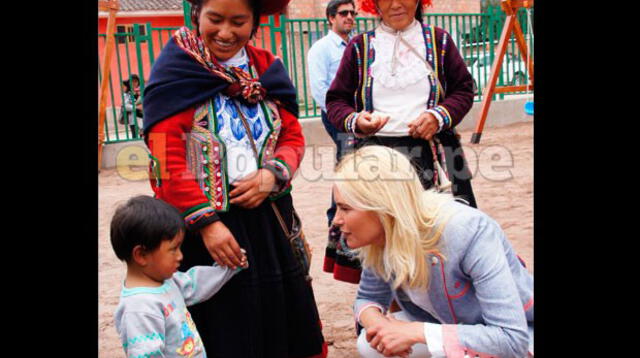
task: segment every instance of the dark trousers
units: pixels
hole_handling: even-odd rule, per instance
[[[336,164],[341,159],[343,155],[347,153],[353,146],[354,136],[347,133],[339,132],[329,121],[326,112],[322,110],[321,115],[322,122],[327,132],[336,146]],[[331,223],[335,215],[336,210],[336,206],[332,192],[331,201],[331,205],[327,212],[328,226],[331,226]]]

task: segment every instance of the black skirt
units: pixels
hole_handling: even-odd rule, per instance
[[[209,300],[188,308],[203,342],[208,358],[285,358],[308,357],[322,353],[323,338],[316,304],[310,281],[306,281],[271,207],[270,200],[266,199],[260,206],[254,209],[246,209],[232,205],[228,213],[219,213],[222,222],[228,227],[240,246],[247,251],[249,268],[238,273]],[[185,271],[195,265],[211,265],[213,261],[205,246],[199,233],[188,232],[182,245],[184,257],[180,270]],[[275,201],[286,223],[292,223],[292,196],[287,194]]]
[[[433,186],[434,170],[434,165],[431,147],[425,139],[418,139],[407,136],[401,137],[392,137],[372,136],[361,139],[356,145],[356,149],[369,145],[381,145],[389,147],[399,151],[408,156],[419,176],[421,182],[424,188],[428,189]],[[463,199],[468,202],[470,206],[477,208],[475,197],[471,185],[471,173],[466,162],[462,147],[456,134],[452,130],[447,130],[436,135],[440,141],[444,150],[446,169],[449,174],[449,179],[452,184],[452,194],[456,197]],[[439,158],[441,153],[437,153]]]

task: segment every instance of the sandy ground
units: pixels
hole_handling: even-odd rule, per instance
[[[486,128],[480,144],[476,145],[468,144],[472,131],[460,131],[467,161],[473,174],[473,186],[479,208],[495,219],[503,228],[518,254],[526,261],[529,271],[533,271],[533,123],[519,123],[497,128]],[[294,181],[294,204],[302,219],[305,233],[314,251],[312,266],[313,285],[326,340],[329,344],[329,358],[356,357],[354,324],[351,309],[357,286],[335,280],[331,275],[321,271],[327,232],[325,211],[330,203],[331,174],[332,170],[331,154],[328,148],[308,148],[300,169]],[[99,177],[99,357],[119,358],[124,356],[113,322],[113,313],[118,301],[120,285],[125,271],[124,265],[114,256],[109,241],[109,227],[110,219],[117,205],[138,194],[153,195],[147,180],[125,180],[116,169],[102,170]]]

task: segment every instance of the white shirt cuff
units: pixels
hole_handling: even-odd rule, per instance
[[[430,323],[424,322],[424,331],[425,339],[427,346],[432,358],[446,358],[444,350],[443,340],[442,333],[442,324],[436,324]]]
[[[437,111],[429,109],[427,112],[433,114],[434,116],[438,121],[438,128],[437,132],[440,132],[443,126],[444,120],[440,114]]]

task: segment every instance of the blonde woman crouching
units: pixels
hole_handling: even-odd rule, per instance
[[[424,189],[408,159],[398,151],[382,146],[367,146],[343,158],[336,170],[336,179],[333,191],[338,209],[333,222],[343,231],[342,239],[350,249],[354,249],[362,263],[363,270],[353,311],[359,326],[358,351],[364,357],[483,357],[520,358],[533,355],[533,279],[496,222],[481,211],[459,203],[451,195]],[[387,312],[393,298],[402,310],[391,314]]]

